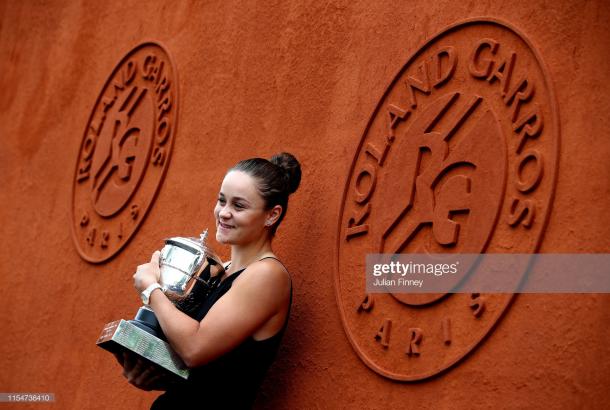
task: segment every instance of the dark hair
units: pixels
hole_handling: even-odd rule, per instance
[[[257,180],[257,188],[265,202],[266,209],[270,209],[276,205],[282,206],[282,212],[278,220],[271,228],[271,235],[274,235],[277,229],[284,217],[287,211],[289,195],[295,192],[300,184],[301,176],[301,170],[299,162],[292,154],[283,152],[273,156],[270,160],[259,158],[253,158],[240,161],[233,167],[229,171],[235,170],[244,172]]]

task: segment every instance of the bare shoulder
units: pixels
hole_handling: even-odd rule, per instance
[[[239,284],[240,287],[246,287],[255,289],[266,294],[270,291],[275,294],[288,292],[290,288],[290,278],[287,271],[279,261],[272,258],[267,258],[255,262],[249,265],[243,273],[235,280],[235,284]]]

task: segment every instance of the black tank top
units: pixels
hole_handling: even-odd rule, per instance
[[[171,388],[153,403],[151,410],[178,408],[183,405],[191,409],[246,409],[252,407],[258,390],[268,369],[274,360],[281,340],[287,325],[292,301],[292,284],[291,287],[289,309],[284,325],[278,333],[266,339],[258,341],[250,337],[243,342],[234,349],[213,361],[200,367],[191,369],[189,380],[185,384]],[[212,307],[231,287],[233,282],[246,268],[243,268],[224,279],[214,291],[210,294],[197,313],[194,319],[201,321]],[[270,258],[278,259],[274,257],[266,257],[259,260]]]

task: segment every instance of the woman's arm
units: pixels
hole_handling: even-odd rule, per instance
[[[232,285],[231,289],[215,303],[200,323],[178,310],[162,291],[156,290],[151,294],[150,303],[169,342],[188,367],[196,367],[206,363],[231,350],[253,334],[275,316],[285,314],[289,302],[290,286],[288,275],[282,268],[268,260],[252,263]],[[158,279],[158,252],[154,253],[150,263],[139,266],[134,278],[136,288],[141,291]]]

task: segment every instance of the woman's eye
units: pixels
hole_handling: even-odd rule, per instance
[[[235,208],[240,209],[244,209],[244,206],[242,204],[238,203],[236,203],[235,206]]]
[[[224,199],[219,197],[218,199],[218,203],[223,204],[225,203],[225,200]]]

